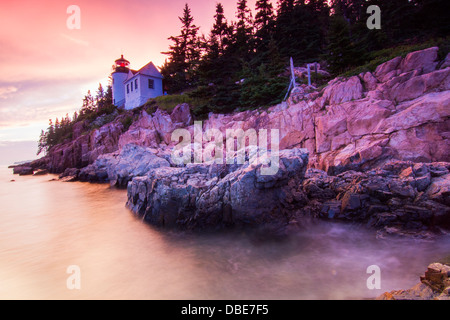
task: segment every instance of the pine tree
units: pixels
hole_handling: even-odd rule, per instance
[[[41,132],[38,143],[38,148],[37,155],[39,155],[43,152],[47,153],[48,149],[48,144],[47,142],[48,138],[48,134],[43,130],[41,130]]]
[[[95,98],[95,102],[99,111],[103,109],[105,107],[104,103],[105,93],[101,83],[99,83],[99,86],[97,90]]]
[[[170,91],[175,92],[180,91],[196,83],[196,73],[200,57],[200,48],[199,38],[197,34],[199,29],[194,23],[194,19],[191,14],[191,10],[186,2],[183,12],[183,16],[178,18],[182,25],[181,34],[177,36],[172,36],[168,38],[174,43],[169,47],[169,51],[163,53],[169,56],[161,70],[162,74],[166,77],[166,84],[170,87]]]
[[[222,55],[225,51],[229,42],[229,38],[232,32],[232,27],[228,25],[227,21],[224,15],[224,9],[222,3],[216,3],[216,13],[214,17],[214,22],[210,38],[215,38],[217,42],[218,48],[218,53]]]
[[[95,112],[95,102],[90,90],[87,91],[89,92],[85,96],[83,100],[83,103],[82,108],[80,112],[80,114],[88,114],[93,112],[94,110]]]
[[[201,79],[200,83],[205,84],[213,83],[216,84],[222,84],[229,75],[229,69],[226,64],[227,60],[226,54],[231,40],[230,38],[233,30],[232,26],[229,26],[224,15],[224,10],[222,4],[218,3],[216,6],[216,13],[214,16],[214,23],[208,38],[203,40],[204,46],[204,54],[202,57],[199,67],[199,74]]]
[[[257,55],[266,52],[268,49],[268,45],[271,39],[273,32],[274,21],[274,17],[273,6],[269,0],[257,0],[255,7],[257,11],[254,22],[255,32],[255,36]]]
[[[254,25],[257,30],[261,30],[265,29],[273,22],[274,18],[273,8],[272,3],[268,0],[257,0],[255,6],[257,12],[255,16]]]
[[[112,85],[110,84],[108,84],[104,97],[104,104],[107,106],[111,106],[113,104],[112,93]]]
[[[337,73],[343,71],[357,61],[355,50],[350,37],[350,27],[348,22],[342,14],[336,13],[331,18],[331,23],[329,33],[328,58],[328,62],[330,66],[330,71]]]
[[[253,35],[253,21],[252,14],[250,9],[247,5],[247,0],[239,0],[237,6],[237,21],[235,27],[235,32],[233,38],[233,47],[234,53],[244,61],[248,61],[251,51],[252,53],[254,48]]]
[[[276,104],[281,102],[289,83],[289,79],[280,75],[286,65],[281,56],[275,41],[272,38],[269,42],[267,51],[264,53],[263,62],[257,66],[252,66],[251,64],[247,64],[244,66],[243,75],[245,79],[244,83],[242,84],[240,102],[242,106],[247,107],[267,106]]]
[[[277,6],[277,17],[281,16],[280,15],[292,13],[292,12],[294,8],[295,0],[279,0]]]

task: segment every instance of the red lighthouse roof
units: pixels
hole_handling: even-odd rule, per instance
[[[120,56],[122,57],[116,60],[115,61],[116,67],[125,67],[127,68],[130,64],[130,62],[128,60],[124,59],[123,55]]]

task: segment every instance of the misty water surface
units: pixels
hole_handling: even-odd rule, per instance
[[[418,282],[428,264],[449,254],[450,242],[447,238],[432,242],[376,240],[374,232],[343,224],[317,223],[284,241],[262,241],[261,237],[238,234],[196,235],[161,231],[143,223],[125,208],[126,190],[111,189],[108,185],[51,181],[56,176],[25,177],[13,176],[10,169],[2,168],[0,172],[0,299],[360,299],[373,298],[386,291],[409,288]],[[368,290],[366,268],[371,265],[378,265],[381,269],[381,290]],[[66,284],[69,274],[65,272],[70,265],[80,266],[81,274],[81,290],[69,290]]]

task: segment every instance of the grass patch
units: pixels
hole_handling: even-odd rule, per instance
[[[204,104],[203,99],[196,98],[192,97],[187,94],[174,94],[170,95],[160,96],[149,100],[145,105],[156,105],[160,109],[165,111],[171,113],[176,106],[180,104],[187,103],[193,108],[195,108]]]
[[[130,115],[128,115],[120,120],[125,129],[126,132],[129,129],[133,122],[133,117]]]

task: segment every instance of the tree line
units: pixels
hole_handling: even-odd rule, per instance
[[[268,0],[256,0],[254,17],[246,0],[238,0],[235,21],[226,21],[223,4],[217,2],[213,25],[208,35],[200,34],[189,5],[185,4],[180,20],[181,28],[179,35],[170,37],[171,44],[166,54],[167,58],[161,69],[168,93],[181,93],[185,92],[194,97],[203,97],[207,102],[199,113],[211,111],[226,112],[240,107],[247,108],[273,104],[280,101],[287,89],[288,79],[282,76],[291,56],[297,65],[317,61],[326,61],[331,74],[335,75],[366,62],[372,51],[390,47],[409,41],[420,41],[433,37],[449,36],[450,31],[448,18],[449,0],[394,0],[386,1],[362,0],[278,0],[275,6]],[[382,22],[382,30],[369,30],[366,25],[368,17],[366,10],[371,5],[377,5],[381,8]]]

